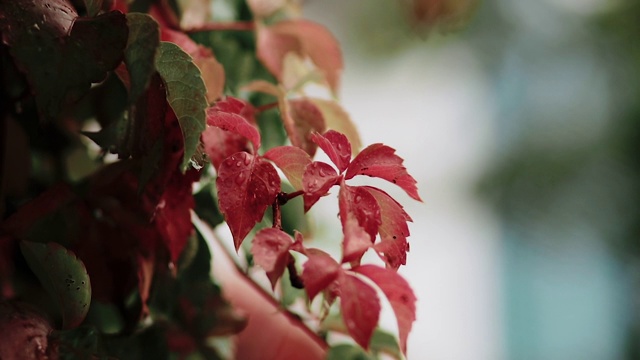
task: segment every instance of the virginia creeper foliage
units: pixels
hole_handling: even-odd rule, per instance
[[[421,201],[415,182],[392,147],[379,143],[363,147],[357,129],[337,99],[344,59],[338,42],[324,26],[298,17],[295,2],[227,0],[236,17],[216,22],[210,13],[213,0],[173,1],[125,0],[17,0],[0,2],[0,54],[3,66],[0,114],[2,118],[0,165],[0,216],[0,310],[25,315],[45,331],[32,337],[45,341],[31,350],[20,333],[0,343],[9,358],[20,351],[35,351],[52,359],[73,357],[143,359],[234,357],[210,340],[215,337],[231,338],[258,317],[235,311],[211,276],[211,257],[237,255],[210,253],[211,240],[195,229],[194,220],[197,216],[211,227],[226,226],[230,230],[236,252],[249,256],[248,266],[262,267],[276,296],[267,300],[275,303],[298,287],[309,318],[318,320],[309,326],[297,318],[291,327],[318,343],[324,353],[330,345],[319,333],[340,330],[375,357],[385,334],[376,329],[384,295],[396,315],[399,330],[396,357],[402,357],[415,316],[415,297],[408,283],[396,272],[407,260],[410,217],[399,203],[379,187],[351,184],[355,177],[379,178],[403,189],[410,198]],[[304,214],[330,194],[337,197],[342,238],[329,240],[341,243],[342,255],[336,259],[321,249],[309,247],[304,237],[310,234]],[[332,98],[311,98],[304,89],[311,82],[326,87]],[[31,153],[32,167],[16,167],[7,159],[17,153]],[[380,256],[380,265],[361,263],[368,250]],[[240,278],[256,287],[255,280],[246,268]],[[15,179],[28,179],[26,186],[8,187]],[[318,152],[324,152],[331,163],[314,160]],[[28,139],[5,147],[6,138]],[[69,154],[80,154],[86,166],[82,167]],[[342,326],[328,326],[333,315]]]

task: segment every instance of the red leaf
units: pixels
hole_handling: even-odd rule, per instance
[[[412,220],[408,214],[404,211],[403,207],[384,191],[373,187],[363,186],[362,189],[370,193],[376,200],[380,209],[381,215],[381,223],[378,231],[382,241],[376,245],[376,249],[388,266],[396,269],[401,265],[406,265],[406,253],[409,248],[406,239],[410,234],[407,222]]]
[[[195,170],[191,170],[184,174],[178,171],[174,172],[168,183],[156,210],[155,221],[159,233],[169,251],[171,261],[175,263],[177,262],[189,238],[193,232],[193,226],[191,220],[191,209],[193,209],[195,204],[192,194],[192,186],[193,182],[199,179],[199,173]]]
[[[259,231],[256,235],[253,241],[251,251],[255,263],[260,266],[265,270],[273,288],[274,288],[277,281],[282,275],[286,266],[290,256],[289,251],[290,246],[294,243],[293,239],[285,232],[276,228],[266,228]]]
[[[372,243],[370,237],[364,229],[359,225],[357,220],[354,215],[350,213],[343,229],[344,234],[342,263],[351,262],[359,262],[366,250],[372,246]]]
[[[311,137],[314,132],[324,132],[326,127],[323,115],[315,104],[307,98],[288,100],[288,114],[293,121],[293,129],[287,128],[288,135],[294,145],[300,147],[313,157],[317,148],[316,144],[312,141]]]
[[[308,56],[324,74],[329,85],[334,92],[338,90],[343,63],[342,56],[338,42],[324,26],[307,20],[285,20],[268,27],[259,27],[258,32],[257,54],[259,58],[267,68],[271,72],[280,80],[282,80],[283,62],[285,55],[290,52]]]
[[[344,230],[348,219],[351,214],[357,219],[358,223],[366,232],[370,237],[370,243],[374,242],[381,223],[381,216],[380,209],[376,200],[370,193],[361,187],[355,187],[349,186],[342,182],[339,194],[339,210],[341,222]]]
[[[202,133],[202,141],[207,155],[216,169],[218,169],[223,160],[229,156],[241,151],[249,152],[248,138],[254,143],[254,151],[260,144],[260,137],[259,133],[255,127],[255,120],[253,116],[253,108],[248,104],[238,99],[227,97],[226,99],[216,103],[215,107],[211,108],[207,110],[207,122],[211,125],[221,126],[215,127],[210,126]]]
[[[264,154],[264,157],[272,161],[280,168],[291,184],[296,190],[303,190],[302,179],[306,167],[312,161],[309,155],[303,150],[294,146],[279,146],[271,149]]]
[[[316,249],[307,249],[306,254],[308,256],[308,260],[303,266],[303,272],[301,276],[304,282],[304,284],[309,300],[313,300],[317,294],[329,286],[332,282],[336,280],[342,269],[338,263],[333,258],[323,251]]]
[[[346,173],[345,178],[350,179],[357,175],[363,175],[382,178],[399,186],[411,197],[416,200],[421,201],[417,191],[416,180],[407,173],[406,169],[403,165],[403,159],[395,154],[395,149],[385,145],[378,143],[369,146],[360,152],[353,160],[349,166]]]
[[[351,159],[351,146],[346,136],[333,130],[329,130],[323,135],[316,133],[311,134],[311,140],[319,146],[329,157],[339,170],[341,172],[345,171],[347,168]]]
[[[242,116],[237,113],[223,111],[218,107],[214,107],[207,109],[207,125],[215,126],[223,130],[232,132],[248,139],[253,143],[255,151],[261,147],[261,141],[260,134],[257,129]]]
[[[346,326],[353,339],[364,349],[368,349],[370,340],[374,330],[377,325],[381,308],[376,291],[370,286],[355,276],[344,273],[339,280],[339,288],[341,303],[341,312]]]
[[[319,198],[327,194],[329,189],[340,179],[340,176],[332,166],[323,162],[312,162],[306,167],[303,175],[302,182],[304,193],[304,208],[306,213]]]
[[[407,281],[393,270],[381,268],[373,265],[364,265],[351,270],[366,276],[376,283],[388,299],[396,315],[399,331],[400,346],[406,355],[406,349],[407,337],[416,318],[416,305],[415,307],[416,298]]]
[[[219,205],[233,236],[236,249],[237,250],[248,233],[262,218],[268,206],[272,204],[280,189],[280,179],[276,170],[272,164],[262,158],[254,156],[245,152],[239,152],[227,158],[220,166],[216,183],[218,191]]]

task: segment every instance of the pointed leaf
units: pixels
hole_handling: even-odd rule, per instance
[[[382,178],[399,186],[411,197],[416,200],[421,201],[417,191],[416,180],[407,173],[406,169],[403,165],[403,159],[395,154],[395,149],[385,145],[378,143],[367,147],[354,158],[347,170],[345,178],[350,179],[357,175],[363,175]]]
[[[256,235],[253,241],[251,251],[255,263],[260,266],[265,270],[273,288],[275,288],[276,282],[282,275],[290,257],[289,249],[294,242],[290,235],[279,229],[275,228],[266,228],[259,231]]]
[[[154,61],[160,41],[160,33],[158,24],[153,18],[146,14],[138,13],[130,13],[126,15],[129,28],[129,36],[125,53],[125,62],[130,78],[130,85],[129,100],[132,102],[137,100],[147,87],[155,70],[154,65]]]
[[[401,349],[406,355],[406,347],[408,335],[416,318],[416,298],[412,290],[406,280],[400,276],[397,272],[372,265],[364,265],[351,270],[370,278],[379,287],[388,299],[393,309],[396,316],[399,330],[399,336]]]
[[[360,151],[362,144],[358,131],[355,125],[352,121],[348,113],[344,110],[340,104],[333,100],[311,98],[309,99],[321,112],[327,128],[335,130],[345,135],[348,139],[351,145],[352,154],[355,155]]]
[[[327,353],[326,360],[374,360],[377,358],[370,355],[366,352],[360,347],[356,345],[344,344],[340,344],[331,347]]]
[[[166,84],[167,100],[178,118],[184,139],[184,153],[180,167],[184,172],[187,168],[191,158],[195,153],[198,145],[201,133],[205,130],[205,110],[208,104],[205,97],[206,89],[202,79],[200,71],[197,66],[193,64],[192,58],[173,43],[161,42],[154,65]]]
[[[288,107],[284,110],[283,116],[289,116],[293,121],[293,127],[289,128],[285,127],[293,145],[300,147],[313,157],[318,146],[312,140],[312,134],[315,132],[323,133],[326,127],[322,114],[316,106],[312,102],[305,98],[287,100]]]
[[[380,209],[381,215],[381,223],[378,230],[382,241],[376,245],[376,250],[385,262],[391,267],[396,269],[401,265],[406,265],[406,253],[409,249],[406,238],[410,235],[407,222],[413,221],[409,215],[404,211],[403,207],[384,191],[373,187],[363,186],[362,189],[370,193],[376,200]]]
[[[18,68],[26,75],[36,100],[39,113],[45,119],[56,118],[65,102],[77,100],[89,90],[92,83],[102,82],[109,71],[115,69],[121,61],[126,44],[128,30],[125,17],[122,13],[115,11],[92,18],[80,18],[70,2],[65,0],[38,1],[16,0],[0,2],[0,32]]]
[[[364,349],[368,349],[371,337],[377,325],[381,308],[376,291],[362,280],[345,272],[339,279],[339,285],[341,312],[347,329],[354,340]]]
[[[206,97],[208,102],[212,103],[222,95],[224,89],[225,77],[224,68],[216,59],[211,49],[198,44],[194,41],[186,34],[182,32],[172,30],[162,26],[161,31],[161,40],[163,41],[175,43],[193,58],[193,62],[200,70],[206,89]]]
[[[323,251],[316,249],[307,249],[306,253],[308,260],[303,266],[303,270],[302,277],[307,294],[310,301],[314,299],[317,294],[327,288],[331,283],[337,279],[341,271],[342,271],[340,266],[333,258]]]
[[[306,20],[285,20],[268,27],[264,26],[258,28],[258,34],[257,51],[258,57],[269,71],[275,75],[277,79],[282,80],[283,64],[286,54],[292,52],[309,57],[318,68],[322,70],[331,89],[336,93],[339,86],[340,78],[343,67],[342,53],[335,37],[322,25]]]
[[[86,7],[87,15],[92,16],[96,16],[101,9],[102,8],[103,0],[84,0],[85,6]]]
[[[345,232],[347,221],[351,215],[355,216],[359,224],[367,233],[370,237],[370,243],[374,242],[381,223],[381,212],[376,200],[370,193],[361,187],[355,187],[349,186],[342,182],[339,194],[339,211],[341,222]]]
[[[255,126],[251,124],[242,116],[236,113],[228,112],[220,110],[217,106],[207,109],[207,125],[215,126],[223,130],[232,132],[248,139],[253,143],[254,148],[257,152],[261,145],[261,141],[260,134]]]
[[[326,195],[331,187],[340,179],[340,176],[332,166],[323,162],[311,162],[305,169],[302,180],[302,184],[304,192],[304,207],[306,213],[319,199],[319,198]]]
[[[355,215],[350,213],[343,229],[344,235],[342,246],[343,250],[342,263],[351,262],[359,262],[366,250],[372,246],[372,243],[369,234],[359,225]]]
[[[75,254],[54,241],[46,244],[24,241],[20,241],[20,248],[29,266],[39,279],[42,285],[54,300],[62,315],[64,328],[68,329],[78,326],[84,319],[88,311],[91,300],[91,286],[87,271],[82,261],[77,258]]]
[[[235,246],[237,250],[248,233],[263,217],[266,210],[273,202],[280,189],[280,179],[276,170],[268,161],[245,152],[239,152],[226,159],[220,166],[216,182],[220,209],[224,216],[233,236]]]
[[[309,155],[303,150],[297,147],[291,146],[280,146],[271,149],[264,154],[264,157],[274,162],[278,168],[280,168],[295,190],[303,190],[302,180],[305,169],[312,161]]]
[[[323,135],[316,133],[311,133],[311,140],[319,146],[329,157],[338,168],[340,173],[347,169],[348,166],[351,159],[351,146],[346,136],[333,130],[329,130]]]

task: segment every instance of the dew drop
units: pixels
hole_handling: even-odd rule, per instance
[[[240,167],[242,164],[243,163],[239,161],[238,162],[237,161],[235,165],[237,166],[235,167]]]
[[[241,185],[244,181],[244,175],[245,174],[242,173],[238,174],[238,175],[236,179],[236,184]]]
[[[244,163],[245,165],[249,165],[251,161],[251,159],[248,155],[244,155]]]
[[[360,202],[362,198],[360,197],[362,196],[358,195],[355,197],[355,202],[358,203]]]

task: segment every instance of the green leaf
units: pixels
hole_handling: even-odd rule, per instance
[[[166,84],[167,100],[177,117],[180,124],[184,140],[184,153],[181,168],[184,172],[187,168],[191,158],[196,152],[200,137],[206,126],[206,115],[205,110],[208,105],[206,99],[206,88],[202,79],[200,71],[197,66],[193,63],[192,58],[175,44],[161,41],[155,61],[155,67]]]
[[[160,35],[158,23],[153,18],[146,14],[136,13],[129,13],[126,15],[129,28],[129,36],[125,53],[125,61],[130,77],[130,89],[129,98],[130,102],[135,102],[138,98],[145,90],[155,70],[154,65],[154,60],[157,49],[160,43]]]
[[[367,354],[361,347],[347,344],[341,344],[330,348],[327,354],[326,360],[373,360],[374,358]]]
[[[29,266],[38,278],[45,289],[55,301],[62,315],[64,328],[68,329],[78,326],[84,319],[88,311],[91,298],[91,289],[90,280],[85,267],[81,260],[77,258],[75,254],[57,243],[51,242],[46,244],[24,241],[20,241],[20,248]]]
[[[384,353],[390,356],[394,359],[399,360],[404,359],[398,342],[395,336],[386,332],[385,332],[378,328],[375,330],[370,343],[370,348],[372,352],[376,354],[380,353]]]
[[[194,196],[195,202],[195,208],[196,214],[213,228],[222,223],[224,219],[218,207],[217,192],[215,186],[215,182],[211,182],[198,191]]]

